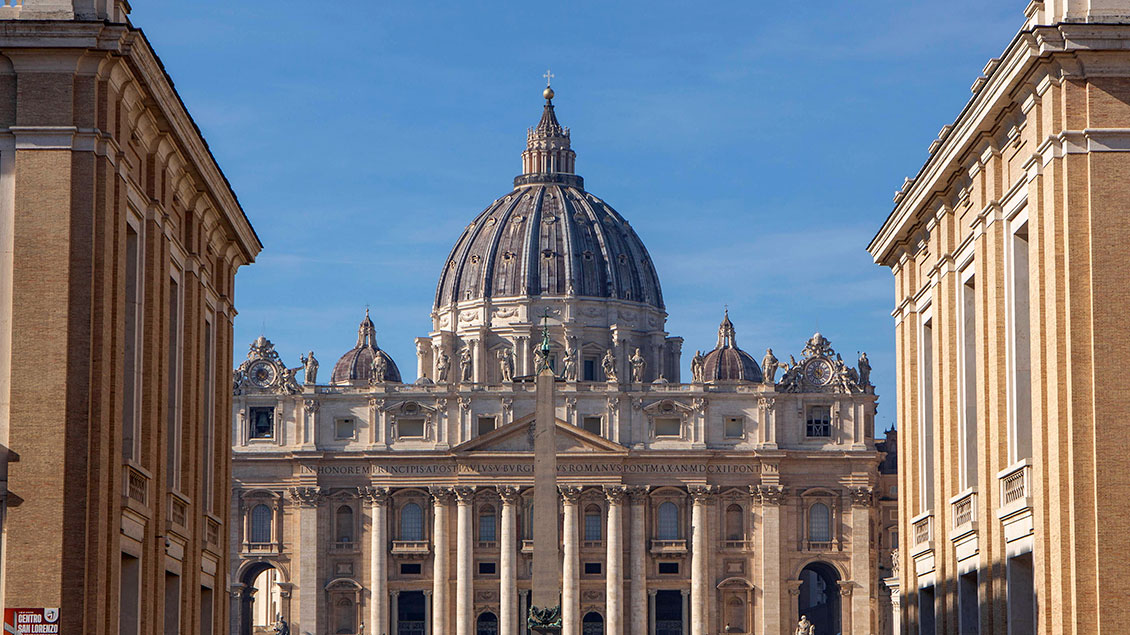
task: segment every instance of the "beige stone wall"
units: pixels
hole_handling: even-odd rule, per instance
[[[180,575],[179,630],[201,633],[203,588],[211,589],[213,630],[224,630],[227,618],[227,513],[230,392],[232,296],[235,269],[251,261],[261,247],[229,187],[143,36],[126,24],[50,21],[4,20],[0,44],[0,340],[0,442],[8,450],[0,603],[8,607],[60,607],[63,633],[118,633],[122,553],[139,558],[138,632],[165,631],[165,572]],[[139,349],[137,375],[138,433],[132,459],[123,459],[126,310],[126,233],[131,225],[141,238]],[[169,383],[170,275],[180,276],[178,381]],[[169,392],[179,391],[179,438],[167,439]],[[179,447],[180,483],[166,481],[166,448],[171,441]],[[205,320],[211,321],[211,383],[205,379]],[[34,15],[51,3],[29,1],[25,18]],[[213,429],[206,449],[205,422],[211,417]],[[204,457],[210,457],[210,482],[205,481]]]
[[[957,632],[960,627],[959,574],[978,574],[976,608],[982,633],[1004,633],[1020,619],[1009,597],[1008,558],[1032,554],[1037,632],[1123,632],[1130,629],[1130,610],[1104,593],[1130,545],[1130,538],[1116,528],[1117,503],[1130,494],[1130,478],[1116,423],[1130,404],[1117,378],[1130,327],[1122,312],[1130,286],[1124,263],[1130,255],[1126,205],[1130,200],[1130,56],[1121,49],[1130,39],[1130,28],[1121,25],[1069,24],[1034,26],[1050,19],[1043,3],[1031,3],[1027,27],[999,60],[989,62],[963,115],[943,132],[923,170],[896,195],[896,208],[869,248],[877,261],[894,271],[900,454],[901,600],[904,627],[918,633],[920,588],[935,588],[936,633]],[[977,420],[975,488],[963,481],[962,430],[970,411]],[[973,299],[974,391],[965,390],[965,298]],[[1017,452],[1022,426],[1024,392],[1031,394],[1031,450]],[[1027,220],[1028,266],[1016,268],[1016,231]],[[1027,299],[1029,343],[1016,341],[1014,318]],[[928,475],[923,457],[927,433],[934,441],[933,471]],[[1032,362],[1028,381],[1015,369],[1026,353]],[[1027,298],[1013,299],[1018,279],[1028,278]],[[934,494],[924,501],[921,487],[929,475]],[[932,403],[927,414],[925,383],[931,379]],[[932,365],[923,366],[925,349],[932,350]],[[975,288],[965,291],[968,274],[974,275]],[[929,342],[923,341],[927,319],[931,325]],[[1107,3],[1130,14],[1125,3]]]

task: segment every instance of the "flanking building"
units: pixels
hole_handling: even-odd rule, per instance
[[[234,273],[262,249],[233,192],[145,36],[128,22],[128,3],[122,0],[24,0],[0,5],[0,474],[0,605],[6,608],[56,609],[57,632],[115,635],[224,632],[228,621],[228,522],[232,339]]]
[[[883,481],[873,431],[876,402],[867,359],[845,361],[819,333],[780,360],[768,351],[760,363],[740,348],[729,315],[690,364],[692,377],[680,381],[682,340],[664,331],[667,317],[657,271],[630,223],[585,188],[575,171],[569,131],[558,123],[548,88],[542,119],[528,134],[523,169],[510,190],[469,223],[440,269],[430,335],[416,339],[416,380],[405,380],[397,364],[377,343],[375,324],[366,312],[353,348],[319,371],[313,352],[295,351],[288,356],[303,367],[290,370],[265,337],[255,341],[237,372],[232,414],[234,477],[231,578],[235,588],[232,632],[246,634],[268,630],[281,616],[293,633],[523,635],[530,583],[534,349],[541,345],[543,323],[548,325],[553,365],[560,377],[556,406],[566,634],[793,633],[802,614],[816,624],[818,633],[877,633],[891,622],[879,565],[888,561],[895,520],[889,516],[894,491],[875,492]]]
[[[924,166],[895,195],[895,208],[869,247],[876,261],[894,272],[898,370],[900,521],[902,541],[898,576],[904,633],[1130,633],[1130,608],[1113,589],[1130,553],[1130,535],[1116,527],[1130,492],[1130,461],[1121,427],[1130,409],[1130,395],[1119,378],[1130,347],[1130,323],[1124,313],[1130,290],[1130,106],[1130,1],[1047,0],[1028,3],[1022,29],[973,83],[971,100],[952,124],[943,127]]]

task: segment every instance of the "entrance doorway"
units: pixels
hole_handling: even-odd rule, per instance
[[[841,627],[840,592],[838,582],[840,577],[833,566],[818,562],[807,565],[800,574],[801,585],[798,601],[798,614],[806,617],[814,624],[815,635],[839,635]]]
[[[426,599],[422,591],[401,591],[398,596],[397,617],[397,628],[396,635],[425,635],[425,605]]]
[[[656,592],[655,607],[655,613],[656,635],[683,635],[683,607],[682,592],[678,590],[661,590]]]
[[[498,618],[493,612],[483,612],[478,618],[476,622],[476,635],[497,635],[498,631]]]
[[[279,616],[283,614],[282,595],[278,583],[283,581],[278,570],[269,563],[260,561],[243,572],[240,582],[244,585],[239,600],[239,635],[264,635],[271,632]]]
[[[583,616],[582,623],[582,635],[604,635],[604,625],[602,616],[596,612],[589,612]]]

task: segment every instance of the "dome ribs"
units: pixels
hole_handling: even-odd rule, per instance
[[[510,224],[509,220],[514,209],[521,199],[512,202],[493,205],[490,211],[490,218],[495,219],[489,240],[490,246],[486,253],[481,280],[482,297],[491,298],[496,288],[497,276],[501,275],[503,284],[505,281],[505,274],[498,271],[500,251],[499,246]],[[502,295],[506,294],[505,288]]]

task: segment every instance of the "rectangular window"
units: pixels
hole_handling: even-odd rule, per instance
[[[164,631],[166,635],[180,635],[180,607],[181,603],[180,582],[180,576],[174,573],[166,571],[164,593],[165,600],[164,611]]]
[[[658,574],[679,574],[679,562],[658,562]]]
[[[584,541],[598,541],[602,540],[602,521],[601,514],[594,511],[593,513],[586,513],[584,517]]]
[[[959,634],[964,635],[977,635],[979,631],[978,577],[978,573],[974,571],[959,577],[958,590],[959,620]]]
[[[919,619],[919,635],[935,635],[935,589],[932,585],[919,590],[918,597]]]
[[[963,418],[961,448],[961,482],[960,486],[962,490],[977,485],[977,444],[978,440],[977,403],[977,369],[978,365],[976,339],[976,294],[975,279],[971,276],[964,283],[961,288],[962,319],[961,324],[962,351],[961,358],[961,396],[963,403],[961,413]]]
[[[919,438],[920,489],[918,511],[923,513],[930,509],[933,503],[934,479],[933,444],[933,359],[932,320],[928,319],[923,323],[920,336],[919,374],[920,378],[920,403],[918,432]]]
[[[249,422],[249,436],[253,439],[266,439],[273,438],[274,434],[273,426],[274,424],[274,407],[250,407],[248,412]]]
[[[733,439],[742,438],[744,435],[744,419],[741,417],[726,417],[724,423],[724,436],[728,439]]]
[[[350,418],[344,418],[335,420],[335,439],[340,440],[354,439],[356,434],[356,428],[354,419]]]
[[[478,418],[477,435],[480,436],[488,433],[494,430],[496,426],[496,418],[492,416],[480,416]]]
[[[811,437],[831,437],[831,407],[826,405],[818,405],[816,406],[809,406],[807,410],[806,427],[806,436]]]
[[[602,418],[598,416],[589,416],[583,418],[582,424],[584,430],[598,436],[602,434]]]
[[[1025,222],[1012,236],[1011,247],[1012,256],[1010,300],[1012,309],[1010,318],[1012,329],[1011,382],[1012,396],[1010,403],[1012,409],[1009,450],[1011,463],[1030,458],[1032,454],[1031,427],[1031,363],[1030,340],[1028,227]]]
[[[589,575],[600,575],[602,572],[602,567],[600,562],[584,562],[584,574]]]
[[[478,569],[480,575],[492,575],[496,574],[496,562],[484,562],[478,562]]]
[[[181,327],[180,318],[181,303],[179,283],[176,278],[171,278],[170,283],[168,303],[168,322],[169,326],[167,355],[168,359],[167,377],[168,381],[166,435],[166,487],[171,490],[179,490],[180,474],[180,428],[179,397],[181,389],[180,356]]]
[[[397,421],[398,431],[399,438],[422,438],[424,435],[424,419],[400,419]]]
[[[681,434],[681,420],[677,418],[661,417],[655,419],[655,433],[657,437],[679,437]]]
[[[123,422],[122,455],[124,459],[135,458],[137,450],[138,421],[137,415],[138,409],[139,349],[138,326],[140,318],[140,241],[138,233],[132,227],[127,225],[125,255],[124,357],[123,366]]]
[[[213,631],[214,610],[213,607],[213,591],[210,587],[201,586],[200,607],[200,619],[199,623],[200,629],[200,635],[212,635]]]
[[[585,381],[597,381],[597,370],[598,366],[596,358],[588,357],[583,360],[583,372],[582,379]]]
[[[122,552],[121,557],[120,597],[119,604],[119,635],[135,635],[139,634],[140,598],[140,559]]]
[[[1007,616],[1009,633],[1034,633],[1038,632],[1033,562],[1032,554],[1029,552],[1018,556],[1008,558],[1007,565]]]
[[[401,575],[419,575],[422,571],[422,565],[418,563],[402,563],[400,566],[400,571]]]
[[[486,542],[495,542],[497,533],[496,530],[496,517],[493,512],[480,514],[479,523],[479,541]]]
[[[203,419],[202,484],[203,507],[205,512],[213,512],[214,494],[213,490],[215,422],[214,401],[215,381],[214,383],[215,350],[212,325],[211,321],[205,321],[204,336],[204,344]]]

